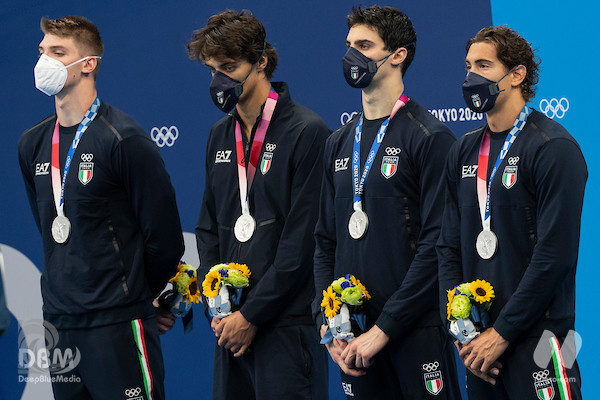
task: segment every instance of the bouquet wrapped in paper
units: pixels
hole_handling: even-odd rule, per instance
[[[479,335],[482,330],[490,326],[489,311],[495,295],[493,287],[486,280],[475,280],[475,281],[464,283],[452,289],[447,291],[448,298],[447,309],[447,317],[450,322],[450,332],[461,344],[467,344]]]
[[[324,320],[329,328],[321,340],[321,344],[325,344],[330,342],[335,338],[349,342],[365,330],[366,317],[363,311],[364,302],[372,298],[363,284],[352,275],[348,274],[336,280],[323,292],[323,300],[321,304],[321,309],[324,315]]]
[[[218,264],[211,268],[206,275],[202,285],[203,289],[203,293],[206,298],[210,314],[214,317],[222,318],[231,314],[242,306],[244,294],[244,288],[249,287],[249,280],[251,273],[247,265],[234,263],[226,263],[222,264]]]
[[[178,270],[175,276],[169,280],[173,288],[163,292],[159,298],[159,304],[165,308],[169,309],[175,315],[182,318],[185,333],[189,333],[192,329],[193,314],[192,311],[192,303],[198,303],[201,299],[197,279],[196,268],[188,264],[184,261],[179,261]]]

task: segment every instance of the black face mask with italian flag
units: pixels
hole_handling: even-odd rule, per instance
[[[250,74],[251,70],[244,80],[240,82],[230,77],[223,73],[216,71],[213,76],[212,80],[209,87],[211,98],[217,108],[226,113],[232,112],[238,101],[240,96],[243,92],[243,85]]]
[[[467,105],[473,112],[480,113],[484,113],[492,109],[500,92],[504,90],[499,90],[499,82],[515,69],[514,68],[509,71],[501,78],[496,82],[490,80],[478,74],[471,72],[469,72],[462,86],[463,96]]]

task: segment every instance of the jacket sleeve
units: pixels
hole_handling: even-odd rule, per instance
[[[444,200],[442,223],[440,234],[436,248],[438,259],[439,296],[440,308],[440,316],[442,321],[447,325],[447,290],[452,289],[463,282],[461,250],[461,218],[457,194],[457,181],[456,172],[458,169],[456,154],[458,150],[458,141],[451,149],[447,160],[442,181],[445,189],[441,195]]]
[[[542,146],[536,156],[532,172],[537,190],[537,242],[534,248],[531,260],[515,292],[504,306],[493,326],[501,336],[509,341],[514,341],[540,318],[548,307],[553,297],[567,275],[575,273],[578,255],[582,206],[587,173],[587,168],[580,148],[569,139],[553,139]]]
[[[445,161],[450,147],[455,140],[454,136],[447,130],[431,134],[419,149],[416,155],[416,165],[419,170],[420,208],[421,225],[417,241],[416,254],[409,268],[401,285],[385,304],[381,313],[376,322],[378,327],[391,337],[398,337],[407,331],[411,330],[414,325],[424,318],[429,311],[437,309],[438,303],[438,289],[437,278],[438,266],[435,246],[439,236],[442,217],[444,200],[442,196],[443,188],[441,181]]]
[[[314,276],[315,286],[315,298],[312,307],[313,317],[318,327],[323,324],[323,320],[320,305],[323,297],[322,293],[331,283],[334,279],[336,240],[335,212],[333,178],[331,167],[332,159],[332,141],[328,140],[325,149],[325,153],[323,159],[323,175],[321,189],[318,220],[316,225],[315,232]]]
[[[117,172],[126,191],[137,222],[144,238],[144,255],[145,273],[153,295],[157,295],[163,290],[169,279],[175,275],[179,261],[184,251],[184,243],[174,190],[159,151],[155,144],[146,136],[136,134],[128,136],[121,140],[114,150],[113,161]]]
[[[198,280],[201,282],[210,268],[220,262],[219,254],[220,254],[219,248],[218,225],[216,215],[215,199],[213,195],[211,174],[210,169],[211,164],[207,155],[205,163],[205,187],[200,212],[195,231],[197,245],[200,261],[200,265],[198,269]],[[212,130],[207,145],[206,155],[210,154],[210,139],[213,135]]]
[[[292,174],[290,210],[286,218],[273,263],[255,287],[249,294],[240,311],[249,322],[256,326],[261,326],[279,314],[289,303],[294,301],[297,294],[304,290],[312,290],[312,262],[314,251],[314,228],[317,216],[319,185],[322,173],[321,160],[323,152],[323,145],[331,130],[321,121],[307,125],[302,133],[294,151],[294,164]]]
[[[21,139],[18,144],[18,155],[19,163],[28,199],[33,216],[38,229],[41,234],[41,225],[39,213],[37,203],[37,198],[33,176],[31,170],[31,166],[25,153],[26,151],[24,148],[23,139]]]

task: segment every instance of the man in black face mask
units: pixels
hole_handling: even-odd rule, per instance
[[[484,28],[467,42],[466,68],[468,73],[462,88],[466,103],[474,112],[486,112],[487,124],[463,136],[450,151],[445,172],[446,200],[442,230],[437,247],[440,262],[439,277],[442,307],[446,306],[446,292],[464,282],[484,279],[494,287],[495,299],[489,311],[491,326],[465,346],[457,342],[462,360],[468,369],[467,382],[469,399],[553,399],[580,399],[580,374],[575,360],[577,336],[574,332],[575,279],[584,188],[587,178],[586,164],[577,142],[562,126],[526,105],[534,97],[539,63],[529,43],[516,32],[505,26]]]
[[[213,125],[207,145],[205,190],[196,232],[201,265],[198,271],[200,279],[216,264],[233,262],[247,265],[251,273],[249,288],[242,303],[228,316],[211,316],[211,326],[217,338],[213,377],[213,398],[218,399],[327,399],[327,357],[312,323],[310,304],[315,292],[312,273],[314,248],[313,232],[317,217],[318,196],[322,171],[322,149],[330,130],[317,114],[291,100],[287,84],[270,81],[277,63],[277,54],[266,39],[265,27],[248,11],[236,12],[228,10],[211,17],[205,27],[193,33],[191,42],[187,45],[190,58],[199,60],[210,68],[213,78],[209,90],[215,106],[229,114]]]
[[[423,107],[404,93],[403,78],[415,54],[416,34],[409,18],[398,9],[375,6],[365,9],[357,8],[348,16],[347,52],[342,61],[344,76],[351,86],[362,89],[362,113],[330,136],[325,147],[325,171],[321,194],[319,217],[316,229],[315,275],[316,295],[313,310],[325,344],[332,358],[340,367],[345,394],[350,399],[458,399],[460,395],[457,385],[452,345],[440,320],[437,287],[437,262],[435,247],[441,223],[443,198],[439,191],[445,157],[456,137]],[[331,282],[349,274],[363,283],[372,298],[364,302],[365,325],[354,329],[352,334],[357,337],[348,343],[339,337],[336,319],[344,319],[343,306],[331,308],[327,301],[323,302],[325,317],[320,313],[324,290],[331,286],[333,291],[342,291]]]

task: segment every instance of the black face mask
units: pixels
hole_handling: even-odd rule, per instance
[[[377,61],[375,61],[364,55],[359,51],[350,46],[342,60],[344,76],[349,85],[355,88],[364,88],[368,87],[372,80],[378,69],[377,63],[386,60],[394,53],[390,53],[390,54]]]
[[[473,111],[477,113],[484,113],[492,109],[500,92],[504,90],[499,90],[499,82],[511,72],[515,69],[513,68],[496,82],[490,80],[478,74],[471,72],[469,72],[462,86],[463,96],[468,107]]]
[[[216,106],[223,112],[228,113],[232,111],[236,105],[243,91],[243,85],[250,74],[252,70],[251,70],[242,82],[236,80],[218,71],[215,72],[209,87],[211,98]]]

